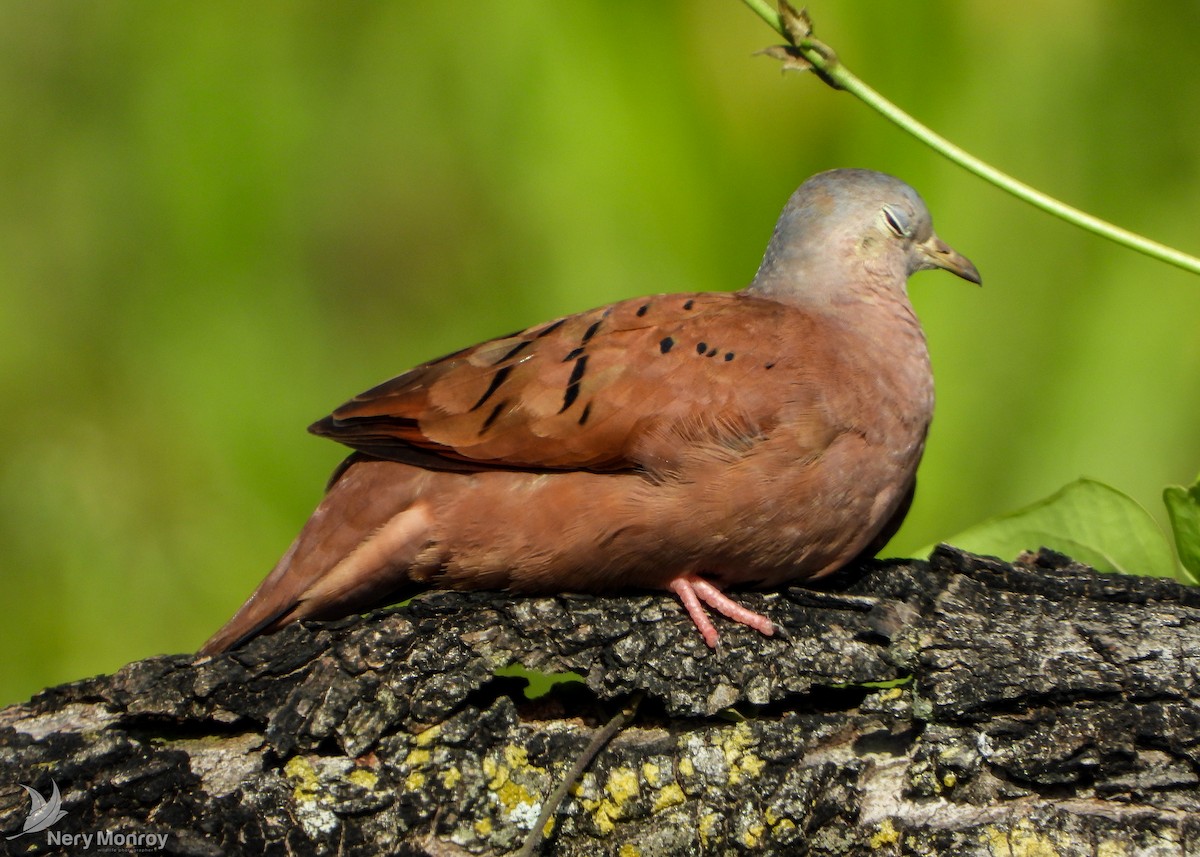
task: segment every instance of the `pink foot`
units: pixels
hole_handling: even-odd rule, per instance
[[[671,581],[668,588],[678,597],[709,648],[715,648],[719,635],[701,601],[736,622],[749,626],[768,636],[775,634],[775,625],[765,616],[750,610],[730,599],[714,584],[696,575],[686,574],[678,577]]]

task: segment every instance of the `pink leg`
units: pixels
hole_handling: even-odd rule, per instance
[[[775,625],[765,616],[750,610],[727,597],[711,582],[696,575],[684,574],[669,582],[669,589],[677,595],[708,646],[715,649],[719,635],[700,601],[734,621],[756,629],[768,637],[775,633]]]

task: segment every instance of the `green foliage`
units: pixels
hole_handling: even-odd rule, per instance
[[[828,686],[832,688],[842,690],[857,687],[866,688],[876,690],[885,690],[905,686],[911,683],[914,678],[910,674],[899,678],[893,679],[874,681],[867,681],[855,683],[834,683]]]
[[[1189,489],[1178,486],[1169,486],[1164,491],[1163,498],[1166,505],[1174,536],[1176,548],[1181,562],[1185,579],[1192,584],[1200,584],[1200,476]]]
[[[567,683],[585,683],[584,677],[572,671],[568,671],[553,673],[547,673],[527,668],[520,664],[513,664],[494,670],[494,675],[501,677],[513,677],[525,679],[528,683],[523,693],[527,699],[537,699],[547,694],[555,685]]]
[[[1114,488],[1094,480],[1080,479],[1042,500],[1017,511],[989,519],[944,541],[976,553],[1011,558],[1024,551],[1045,547],[1064,553],[1101,571],[1178,578],[1189,583],[1200,583],[1200,480],[1189,489],[1171,485],[1163,492],[1183,568],[1177,563],[1169,543],[1152,517],[1133,499]]]

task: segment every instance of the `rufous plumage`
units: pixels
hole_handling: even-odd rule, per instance
[[[978,284],[976,267],[937,238],[926,206],[914,190],[894,177],[867,170],[832,170],[808,179],[787,202],[752,284],[734,293],[678,293],[631,299],[528,328],[423,364],[356,397],[310,428],[356,450],[336,471],[325,497],[288,551],[236,615],[200,651],[210,655],[299,619],[337,617],[379,606],[429,588],[506,590],[515,593],[670,591],[676,594],[709,646],[719,637],[704,605],[769,635],[774,624],[723,594],[727,588],[767,588],[826,575],[883,546],[907,512],[933,409],[933,384],[925,339],[907,295],[907,279],[915,271],[940,267]]]

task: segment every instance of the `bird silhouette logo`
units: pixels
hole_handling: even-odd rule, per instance
[[[31,799],[31,807],[21,832],[7,837],[10,840],[26,834],[39,832],[48,828],[65,816],[67,812],[61,809],[61,799],[59,790],[56,783],[52,780],[53,791],[48,801],[36,790],[28,785],[20,784],[28,793]]]

